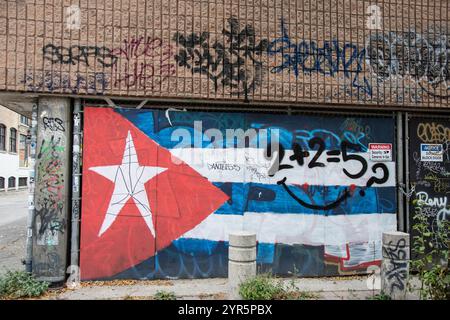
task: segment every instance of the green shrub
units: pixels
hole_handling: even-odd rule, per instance
[[[449,258],[449,250],[444,244],[448,244],[450,239],[450,222],[446,220],[437,222],[437,227],[434,231],[430,224],[430,220],[426,212],[421,208],[425,205],[423,203],[416,200],[413,203],[415,207],[414,224],[412,228],[415,232],[416,236],[413,236],[411,272],[417,272],[420,282],[420,299],[445,300],[450,300],[450,271],[447,262]],[[411,291],[413,286],[410,286]]]
[[[248,300],[271,300],[279,298],[283,298],[286,294],[286,292],[283,288],[281,283],[276,281],[268,275],[259,275],[244,282],[240,285],[239,292],[243,299]]]
[[[367,298],[369,300],[391,300],[391,297],[390,296],[383,293],[379,293],[381,294],[376,294],[372,296]]]
[[[157,291],[157,292],[154,297],[157,300],[176,300],[176,296],[175,296],[174,292],[161,291]]]
[[[7,299],[14,299],[26,297],[37,297],[45,293],[48,288],[49,283],[36,280],[32,275],[24,271],[9,271],[2,277],[0,277],[0,298]]]

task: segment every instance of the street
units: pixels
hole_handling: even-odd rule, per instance
[[[24,268],[21,261],[25,258],[26,230],[28,209],[27,198],[28,200],[28,190],[22,190],[20,191],[13,191],[6,193],[0,193],[0,275],[5,273],[8,270],[20,270]]]

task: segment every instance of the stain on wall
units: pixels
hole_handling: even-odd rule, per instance
[[[291,116],[262,114],[197,112],[168,112],[164,110],[135,110],[86,107],[85,111],[80,269],[82,279],[129,278],[184,278],[225,276],[227,272],[228,233],[237,228],[257,232],[258,250],[257,262],[260,269],[280,275],[293,274],[314,276],[363,273],[368,266],[381,264],[381,232],[396,230],[395,155],[384,161],[371,160],[369,143],[394,143],[394,118],[378,117],[353,118],[341,116],[327,117],[296,115]]]

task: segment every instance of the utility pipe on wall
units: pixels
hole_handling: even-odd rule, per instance
[[[28,137],[30,145],[29,170],[28,193],[28,213],[27,228],[26,249],[26,253],[25,266],[26,272],[31,273],[32,271],[33,242],[33,229],[35,209],[34,201],[35,181],[35,175],[36,170],[35,165],[36,150],[37,136],[37,118],[38,108],[35,103],[32,108],[32,119],[31,124],[30,137]]]
[[[397,141],[396,145],[397,145],[396,151],[397,157],[396,156],[397,174],[397,196],[398,202],[397,200],[398,216],[397,214],[398,222],[398,231],[405,231],[404,210],[404,194],[402,193],[402,189],[404,186],[404,167],[403,163],[404,159],[403,154],[403,124],[402,119],[403,115],[402,112],[397,112]]]
[[[72,165],[72,203],[71,226],[71,245],[70,266],[69,273],[79,275],[79,234],[80,212],[80,191],[81,169],[80,158],[81,160],[81,141],[82,137],[81,126],[81,104],[80,99],[75,99],[73,113],[73,139],[72,154],[73,158]]]

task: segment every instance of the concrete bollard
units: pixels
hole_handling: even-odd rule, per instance
[[[239,285],[248,279],[256,276],[256,235],[257,234],[245,231],[238,231],[229,234],[229,255],[228,274],[229,298],[234,300],[243,298],[239,295]]]
[[[381,278],[381,289],[383,293],[390,296],[394,300],[402,300],[406,298],[407,288],[407,284],[409,273],[410,247],[410,235],[407,233],[394,231],[382,233],[382,255]]]

